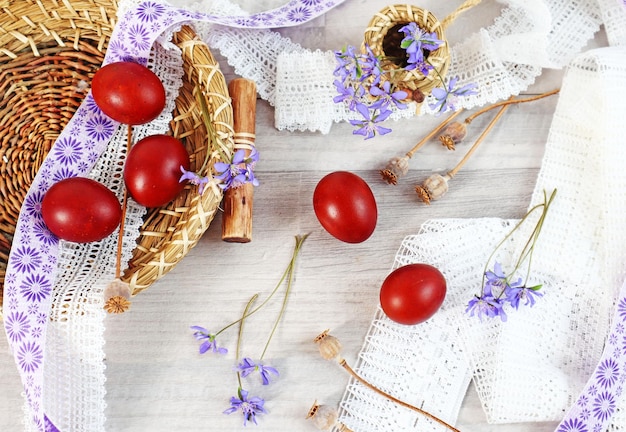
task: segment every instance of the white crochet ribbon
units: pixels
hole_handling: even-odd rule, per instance
[[[506,6],[492,25],[453,45],[450,52],[451,62],[447,76],[459,78],[459,86],[472,82],[477,84],[479,91],[478,95],[461,98],[460,105],[466,108],[480,106],[503,99],[527,89],[541,73],[543,67],[559,68],[564,66],[576,55],[598,30],[601,22],[596,0],[581,0],[574,2],[567,0],[502,0]],[[278,129],[329,132],[333,123],[351,119],[354,114],[348,111],[345,106],[332,102],[336,93],[333,72],[336,66],[333,51],[292,50],[279,55],[277,62],[275,113],[275,125]],[[394,118],[409,117],[416,114],[414,108],[395,112]],[[420,115],[429,112],[428,104],[424,104]],[[360,46],[361,41],[346,41],[347,44]]]
[[[506,323],[496,318],[479,320],[464,313],[468,301],[479,292],[488,255],[517,221],[494,219],[440,219],[426,222],[417,235],[407,237],[399,249],[394,267],[413,262],[427,262],[441,269],[448,282],[448,295],[440,312],[423,326],[405,327],[395,325],[379,310],[373,320],[360,355],[357,371],[387,391],[432,412],[452,424],[456,422],[459,406],[471,376],[490,423],[560,421],[556,432],[622,430],[626,425],[624,386],[626,382],[626,231],[622,228],[626,209],[626,139],[622,132],[626,109],[626,50],[623,37],[615,46],[580,53],[568,65],[547,142],[545,154],[529,208],[543,201],[543,192],[558,189],[534,253],[531,284],[542,283],[544,295],[534,307],[510,311]],[[353,431],[444,431],[442,427],[381,399],[356,382],[350,382],[341,404],[340,420]],[[534,227],[525,224],[499,252],[498,258],[505,265],[514,258]],[[626,22],[626,9],[612,8],[612,26]],[[416,375],[416,382],[406,386],[391,384]],[[616,6],[615,2],[604,1],[601,8]]]
[[[41,202],[48,188],[55,182],[68,177],[95,175],[114,184],[120,177],[114,166],[122,166],[118,163],[95,166],[102,154],[111,149],[109,143],[120,129],[120,125],[103,114],[88,93],[84,101],[54,144],[32,184],[20,213],[8,262],[5,281],[6,298],[4,326],[22,381],[32,423],[38,431],[83,430],[91,432],[102,429],[104,425],[64,424],[70,417],[74,420],[88,417],[81,406],[75,407],[77,400],[91,408],[90,402],[81,397],[71,400],[60,391],[55,394],[60,397],[48,404],[46,381],[51,372],[60,372],[63,377],[84,373],[103,383],[102,322],[103,315],[101,295],[104,285],[112,280],[113,258],[105,252],[115,251],[110,238],[88,246],[64,244],[50,233],[41,216]],[[173,49],[168,42],[171,32],[182,24],[202,21],[242,28],[265,28],[297,25],[313,19],[343,0],[292,0],[280,8],[248,16],[227,16],[188,11],[157,1],[146,1],[122,13],[109,42],[104,64],[128,59],[147,65],[155,42],[160,38],[160,45]],[[89,331],[74,338],[79,348],[92,347],[89,360],[68,357],[74,350],[62,336],[63,331],[55,332],[54,328],[73,320],[81,320],[87,313],[92,319]],[[73,262],[77,277],[69,270],[59,270],[62,254],[77,255],[88,253],[87,260]],[[46,362],[50,347],[66,351],[59,364]],[[137,217],[142,210],[131,211],[134,217],[131,229],[137,230]],[[123,150],[118,150],[118,158],[108,157],[108,161],[123,160]],[[72,408],[84,411],[75,417],[67,414]],[[63,294],[52,310],[54,295]],[[103,399],[103,384],[95,395]],[[181,72],[178,68],[178,75],[165,80],[180,80]],[[87,365],[76,370],[67,369],[82,363]],[[81,262],[88,268],[76,268],[75,262]],[[70,282],[73,289],[63,291],[65,284]],[[167,89],[178,88],[170,82]],[[104,416],[97,412],[96,417],[102,420]],[[170,93],[168,100],[174,100],[174,94]],[[171,103],[166,111],[171,112]]]

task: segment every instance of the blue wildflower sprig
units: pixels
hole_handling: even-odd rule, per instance
[[[529,285],[528,280],[531,270],[533,252],[550,207],[556,195],[556,189],[548,196],[544,190],[544,201],[532,207],[526,214],[514,227],[497,245],[489,257],[483,273],[483,281],[480,295],[475,295],[468,303],[466,311],[471,316],[477,316],[480,320],[484,317],[491,318],[499,317],[503,322],[507,320],[507,310],[509,306],[516,311],[521,306],[533,307],[537,300],[543,296],[542,285]],[[516,260],[512,270],[508,274],[503,270],[502,265],[499,261],[495,261],[492,270],[488,267],[500,247],[511,238],[514,232],[522,226],[535,211],[541,211],[534,228]],[[526,281],[516,275],[525,264]]]
[[[436,32],[428,32],[419,27],[414,21],[401,27],[398,32],[405,34],[399,46],[406,52],[406,58],[398,59],[403,67],[387,71],[382,64],[390,58],[375,55],[371,48],[366,44],[362,53],[353,46],[347,46],[335,52],[336,66],[334,74],[337,78],[334,82],[338,94],[333,99],[335,103],[344,103],[350,111],[357,114],[356,118],[349,121],[355,128],[353,134],[361,135],[366,139],[390,133],[391,129],[381,126],[381,123],[388,119],[394,109],[404,110],[409,106],[405,103],[411,96],[394,76],[399,71],[419,70],[422,75],[428,76],[433,70],[444,87],[432,92],[435,101],[430,107],[439,113],[456,109],[459,97],[475,94],[476,84],[467,84],[457,89],[458,78],[454,78],[445,85],[440,73],[428,60],[428,54],[446,43],[438,38]]]
[[[259,182],[254,174],[254,168],[259,159],[259,154],[254,146],[248,145],[236,147],[232,154],[215,129],[211,117],[208,106],[200,88],[196,87],[196,98],[200,106],[204,125],[205,125],[210,146],[201,167],[195,171],[189,171],[180,165],[181,175],[179,182],[188,182],[198,187],[198,194],[202,195],[207,187],[213,187],[216,194],[221,190],[236,188],[248,183],[258,186]],[[215,163],[211,172],[209,161],[218,154],[221,160]]]
[[[436,116],[448,111],[457,111],[459,100],[462,97],[478,94],[477,90],[477,86],[475,83],[471,83],[458,87],[458,77],[452,77],[443,88],[434,88],[431,92],[432,96],[435,100],[435,102],[429,104],[429,108],[434,111]]]
[[[270,294],[259,304],[253,307],[258,298],[258,294],[254,295],[247,303],[241,317],[214,333],[201,326],[191,326],[195,338],[201,342],[199,349],[200,354],[211,352],[219,354],[227,354],[229,350],[218,345],[216,339],[220,334],[239,323],[239,330],[236,349],[236,360],[237,364],[234,369],[236,373],[238,385],[236,395],[230,398],[230,407],[223,411],[224,414],[230,414],[241,411],[244,426],[251,422],[257,425],[257,415],[266,414],[265,400],[257,396],[250,396],[249,391],[244,388],[243,379],[258,372],[262,385],[269,385],[273,379],[279,376],[279,370],[263,362],[274,334],[279,325],[286,310],[288,299],[291,292],[295,269],[296,260],[303,244],[308,235],[297,235],[291,259],[280,279]],[[282,285],[286,285],[281,307],[258,361],[254,360],[250,357],[241,357],[241,343],[244,325],[244,321],[265,306],[274,296]]]

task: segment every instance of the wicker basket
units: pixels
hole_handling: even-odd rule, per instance
[[[84,98],[86,90],[81,90],[80,81],[90,82],[93,75],[102,63],[108,40],[115,24],[117,5],[115,0],[22,0],[18,2],[5,2],[0,13],[0,101],[0,193],[3,205],[0,211],[0,306],[9,251],[19,212],[27,191],[45,156]],[[131,284],[133,295],[145,289],[175,266],[197,242],[212,221],[222,197],[220,193],[208,189],[199,197],[196,190],[189,187],[167,206],[148,210],[137,245],[123,279]],[[207,137],[200,110],[196,103],[195,92],[199,86],[208,97],[208,105],[213,113],[215,129],[231,149],[233,145],[232,110],[225,80],[207,46],[198,39],[190,27],[183,27],[175,36],[174,41],[182,49],[185,74],[171,125],[171,133],[184,143],[189,152],[192,170],[204,161],[207,150]]]
[[[411,90],[420,89],[426,96],[434,88],[442,85],[442,78],[445,78],[450,62],[449,46],[444,33],[444,27],[431,12],[415,6],[404,5],[390,5],[378,12],[370,21],[364,33],[364,44],[369,45],[375,55],[384,57],[394,57],[396,53],[392,51],[399,49],[400,42],[403,37],[399,30],[402,26],[414,21],[420,28],[428,32],[435,32],[438,38],[444,42],[438,49],[428,53],[428,60],[438,73],[432,71],[426,77],[418,69],[409,71],[399,70],[394,74],[394,80],[402,82],[403,86]],[[391,61],[385,61],[382,67],[388,70],[399,69],[398,64]]]

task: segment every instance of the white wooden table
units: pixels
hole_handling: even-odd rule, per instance
[[[441,217],[520,217],[525,212],[537,175],[557,98],[512,107],[450,185],[449,193],[428,207],[420,202],[412,188],[432,173],[452,168],[463,155],[465,146],[453,153],[436,144],[427,145],[411,161],[411,172],[395,188],[382,182],[377,171],[393,156],[402,155],[441,120],[434,118],[416,118],[391,124],[394,133],[368,141],[353,135],[350,124],[335,124],[329,134],[279,132],[274,127],[274,108],[259,100],[257,111],[257,145],[262,157],[256,171],[261,184],[255,191],[253,241],[247,244],[222,243],[219,215],[199,243],[171,273],[134,299],[131,312],[106,318],[107,429],[111,431],[242,431],[240,415],[223,415],[230,397],[236,393],[237,381],[233,371],[237,327],[219,337],[219,343],[231,349],[227,356],[199,355],[189,325],[202,325],[214,331],[239,317],[248,299],[257,292],[262,298],[275,287],[290,257],[296,234],[311,233],[302,250],[287,311],[267,353],[267,360],[281,371],[280,379],[262,390],[269,414],[259,418],[258,431],[312,431],[316,429],[304,418],[314,401],[338,405],[349,378],[339,366],[321,359],[312,338],[328,327],[342,341],[344,358],[354,364],[378,302],[379,286],[393,264],[394,256],[404,236],[416,233],[424,220]],[[377,200],[379,213],[378,225],[372,237],[362,244],[345,244],[331,237],[320,227],[312,208],[312,193],[318,180],[335,169],[356,172],[369,183]],[[389,2],[381,0],[347,0],[343,5],[308,24],[279,31],[308,48],[337,49],[346,44],[359,44],[369,18]],[[0,337],[0,431],[21,431],[21,386],[5,337]],[[476,391],[470,386],[461,411],[458,426],[463,432],[553,431],[555,424],[487,425]],[[281,300],[277,299],[251,319],[244,332],[243,354],[258,358]],[[452,43],[492,22],[502,6],[489,0],[459,18],[447,34]],[[560,86],[563,71],[545,71],[528,93],[540,93]],[[443,17],[460,1],[421,0],[420,5]],[[279,4],[281,0],[239,2],[253,13]],[[218,57],[229,80],[235,76],[223,58]],[[594,45],[606,44],[600,34]],[[486,123],[477,119],[476,128]]]

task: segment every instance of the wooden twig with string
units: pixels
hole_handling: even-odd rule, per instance
[[[222,231],[222,240],[227,242],[246,243],[251,241],[252,235],[254,185],[248,182],[240,186],[226,190],[223,200]],[[229,83],[228,89],[232,99],[234,139],[235,149],[246,148],[246,157],[254,149],[255,145],[256,97],[256,84],[251,80],[243,78],[236,78]]]

